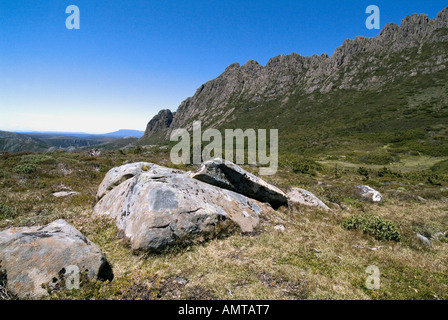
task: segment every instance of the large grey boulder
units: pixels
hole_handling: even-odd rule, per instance
[[[326,211],[331,211],[331,209],[323,202],[316,196],[312,193],[306,190],[299,188],[292,188],[292,189],[288,191],[287,196],[290,204],[297,204],[306,206],[311,207],[316,207]]]
[[[218,158],[203,163],[198,171],[193,173],[192,177],[197,180],[225,189],[230,190],[265,203],[269,203],[272,207],[277,208],[288,203],[286,194],[278,188],[269,184],[260,178],[246,171],[239,166],[231,162]]]
[[[270,206],[231,191],[222,189],[191,178],[189,173],[150,164],[142,171],[136,170],[137,174],[116,186],[108,193],[104,194],[94,208],[94,215],[107,215],[115,219],[118,227],[130,241],[133,249],[154,252],[158,252],[172,245],[205,240],[213,238],[221,234],[239,230],[245,233],[256,232],[262,213],[272,210]],[[124,168],[113,168],[111,172],[129,172]],[[120,176],[115,176],[114,180],[120,180]],[[107,174],[105,179],[109,179],[111,174]]]
[[[0,269],[6,274],[8,290],[20,298],[38,299],[48,294],[47,290],[42,285],[52,288],[65,285],[63,280],[67,270],[74,267],[85,273],[90,279],[113,280],[113,273],[111,267],[98,247],[91,242],[76,229],[63,220],[58,220],[46,226],[40,227],[33,227],[13,228],[0,232]]]

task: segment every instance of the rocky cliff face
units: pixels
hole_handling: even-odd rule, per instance
[[[153,137],[158,135],[161,136],[165,136],[172,123],[174,116],[174,114],[169,110],[165,109],[160,111],[148,124],[144,134],[143,138]]]
[[[445,70],[448,60],[446,45],[448,41],[448,8],[444,8],[435,19],[429,19],[427,15],[419,14],[406,17],[399,26],[393,23],[387,24],[378,37],[372,38],[358,37],[352,40],[346,40],[330,57],[325,54],[320,56],[304,57],[297,54],[283,55],[272,58],[265,67],[252,60],[241,66],[237,63],[230,65],[219,77],[204,84],[196,91],[195,95],[182,102],[174,116],[167,110],[161,111],[148,125],[145,138],[158,142],[168,139],[171,131],[178,128],[191,129],[193,120],[201,120],[204,127],[212,127],[219,128],[222,124],[237,118],[242,105],[246,105],[245,110],[256,109],[259,103],[270,101],[281,101],[286,104],[291,96],[305,96],[315,93],[325,94],[340,90],[369,90],[381,88],[403,77],[414,77],[420,74],[431,74]]]

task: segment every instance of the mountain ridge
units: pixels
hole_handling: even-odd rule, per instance
[[[426,14],[415,14],[404,18],[399,26],[394,23],[388,23],[376,38],[368,38],[359,36],[354,39],[347,39],[330,57],[326,54],[304,57],[295,53],[273,57],[264,67],[252,59],[244,64],[234,63],[228,66],[220,76],[203,84],[193,95],[182,102],[175,113],[164,109],[150,121],[141,141],[145,143],[162,143],[167,141],[171,132],[179,128],[191,129],[193,120],[201,120],[204,128],[222,128],[224,123],[231,128],[241,123],[240,119],[247,117],[247,122],[243,123],[246,128],[269,124],[268,117],[251,120],[245,115],[251,111],[253,116],[259,116],[253,110],[265,110],[261,106],[271,102],[271,108],[281,111],[285,108],[292,110],[308,107],[301,102],[308,99],[325,101],[322,96],[337,95],[341,92],[353,91],[358,92],[364,91],[368,93],[393,87],[399,82],[405,83],[413,79],[421,79],[423,83],[434,74],[444,79],[448,60],[448,7],[438,13],[437,18],[430,20]],[[323,102],[314,104],[321,109]],[[292,104],[291,99],[297,99],[298,103]],[[441,103],[445,105],[444,99]]]

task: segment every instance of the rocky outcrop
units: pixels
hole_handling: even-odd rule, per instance
[[[299,188],[293,188],[287,193],[287,197],[290,204],[296,204],[305,206],[318,208],[323,210],[326,211],[331,211],[331,210],[328,206],[312,193],[306,190]]]
[[[48,294],[44,287],[51,288],[65,285],[63,281],[66,274],[66,269],[75,266],[81,272],[85,272],[90,279],[113,280],[113,273],[111,267],[100,249],[72,226],[63,220],[58,220],[48,225],[43,227],[19,228],[13,228],[0,232],[0,269],[6,274],[8,290],[20,298],[38,299]]]
[[[288,202],[286,195],[278,188],[269,184],[263,180],[248,172],[236,165],[228,161],[221,159],[215,159],[203,163],[198,171],[192,174],[192,178],[225,189],[233,191],[264,203],[269,203],[272,207],[277,208],[284,205],[286,206]]]
[[[148,124],[143,136],[144,139],[153,135],[167,134],[166,133],[171,125],[174,117],[174,114],[169,110],[165,109],[160,111]]]
[[[235,230],[245,233],[257,231],[262,215],[272,210],[270,206],[231,191],[220,188],[191,178],[189,173],[163,167],[153,164],[132,164],[110,170],[100,187],[98,194],[99,200],[94,209],[94,215],[107,215],[116,220],[117,226],[129,240],[133,249],[154,252],[158,252],[172,245],[201,241],[213,238],[221,234],[227,234]],[[107,194],[104,190],[110,190]]]
[[[173,118],[166,109],[149,122],[145,137],[160,141],[168,140],[171,132],[179,128],[191,129],[193,119],[202,121],[203,127],[219,128],[222,124],[237,118],[244,108],[256,109],[260,103],[274,100],[285,101],[290,97],[298,93],[305,96],[314,92],[327,93],[333,90],[344,90],[353,89],[357,90],[376,89],[393,82],[397,78],[413,76],[420,74],[431,74],[445,69],[448,62],[448,54],[445,47],[440,47],[436,44],[448,42],[447,16],[448,7],[438,14],[437,19],[429,19],[427,15],[414,15],[406,17],[399,26],[393,23],[387,24],[378,37],[373,38],[359,37],[347,40],[337,49],[330,58],[327,54],[304,57],[296,53],[274,57],[264,67],[252,60],[241,66],[239,63],[232,64],[217,78],[206,83],[197,90],[194,96],[183,101]],[[425,49],[431,51],[430,55],[423,55]]]

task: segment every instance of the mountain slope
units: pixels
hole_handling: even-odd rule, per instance
[[[358,37],[353,40],[346,40],[330,57],[325,54],[321,56],[303,57],[295,53],[285,56],[281,55],[271,59],[265,67],[252,60],[241,66],[237,63],[230,65],[219,77],[204,84],[196,92],[194,96],[182,102],[175,114],[165,110],[153,119],[141,141],[145,143],[161,143],[167,141],[172,130],[179,128],[191,129],[193,120],[201,120],[203,128],[275,128],[279,129],[281,150],[297,151],[302,153],[320,150],[330,151],[358,146],[360,141],[369,144],[391,144],[396,148],[411,149],[426,153],[448,155],[447,138],[448,124],[448,76],[446,66],[448,62],[448,7],[439,13],[436,19],[430,19],[425,15],[416,15],[405,17],[400,26],[388,23],[377,38]]]
[[[128,131],[115,133],[109,136],[107,135],[92,135],[71,133],[28,133],[28,134],[0,131],[0,152],[44,152],[54,148],[59,149],[71,149],[88,148],[105,144],[110,148],[116,145],[119,149],[127,140],[127,144],[137,140],[137,138],[127,139],[120,138],[114,134],[125,134],[130,132]]]
[[[0,152],[18,152],[27,151],[36,152],[40,152],[44,151],[48,149],[48,145],[40,139],[26,135],[22,134],[14,133],[10,132],[0,131]]]

